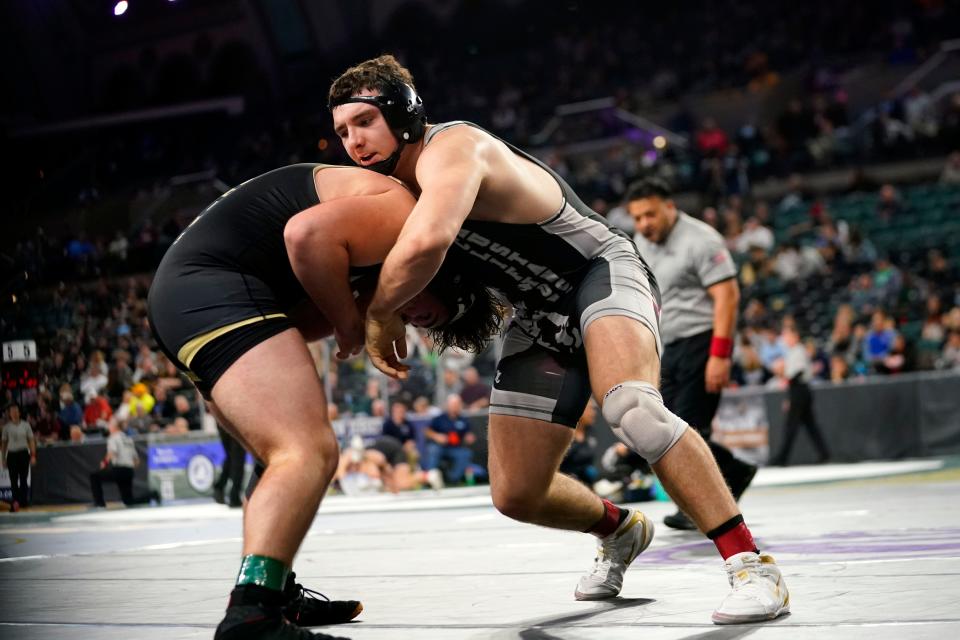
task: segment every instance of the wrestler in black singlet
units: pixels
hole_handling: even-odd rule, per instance
[[[170,247],[158,267],[148,297],[148,315],[157,341],[167,356],[189,375],[206,399],[221,375],[244,353],[255,345],[293,326],[286,313],[308,297],[292,270],[283,237],[284,228],[292,216],[320,203],[314,180],[315,172],[329,165],[317,164],[297,164],[274,170],[254,178],[227,192],[204,210]],[[378,266],[351,270],[351,277],[378,270]]]

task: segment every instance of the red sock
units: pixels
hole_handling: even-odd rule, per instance
[[[584,532],[590,533],[598,537],[605,537],[613,533],[618,527],[622,519],[621,513],[624,511],[608,500],[602,499],[604,510],[604,514],[598,522]]]
[[[719,552],[724,560],[739,553],[746,552],[758,552],[757,548],[751,533],[745,524],[742,515],[739,514],[706,534],[714,542]]]

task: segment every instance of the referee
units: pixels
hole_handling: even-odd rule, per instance
[[[677,209],[667,184],[658,178],[647,178],[631,185],[626,196],[627,211],[634,219],[637,232],[635,240],[644,258],[654,273],[662,294],[661,327],[664,349],[661,359],[661,392],[666,406],[699,432],[708,444],[735,499],[739,499],[757,471],[755,466],[735,458],[729,450],[711,440],[712,422],[719,404],[720,392],[729,381],[739,293],[734,262],[719,233],[706,224]],[[677,529],[696,530],[696,525],[680,510],[664,519],[666,525]]]
[[[796,327],[785,323],[781,335],[781,339],[786,349],[784,360],[784,374],[789,382],[788,391],[788,400],[789,406],[785,422],[785,432],[784,439],[777,453],[771,460],[771,466],[787,466],[789,455],[798,431],[801,426],[805,427],[818,454],[818,464],[829,461],[831,455],[813,412],[813,397],[808,383],[812,376],[812,366],[806,349],[801,340]]]

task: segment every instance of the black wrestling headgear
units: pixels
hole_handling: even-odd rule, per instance
[[[408,143],[415,143],[422,139],[425,132],[426,122],[425,108],[422,100],[410,85],[398,82],[390,82],[377,96],[349,96],[329,103],[329,109],[348,103],[360,103],[371,104],[379,109],[398,142],[398,147],[390,157],[366,168],[389,176],[395,169],[404,146]]]
[[[426,288],[441,301],[448,310],[449,316],[444,325],[449,325],[463,317],[473,306],[477,301],[476,295],[465,286],[464,277],[460,274],[443,273],[443,266],[439,277],[435,277]]]

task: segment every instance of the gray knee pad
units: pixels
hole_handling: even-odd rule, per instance
[[[666,409],[659,391],[651,384],[640,381],[628,381],[614,387],[607,392],[602,402],[602,414],[618,438],[650,463],[655,463],[672,448],[688,428],[686,422]]]

